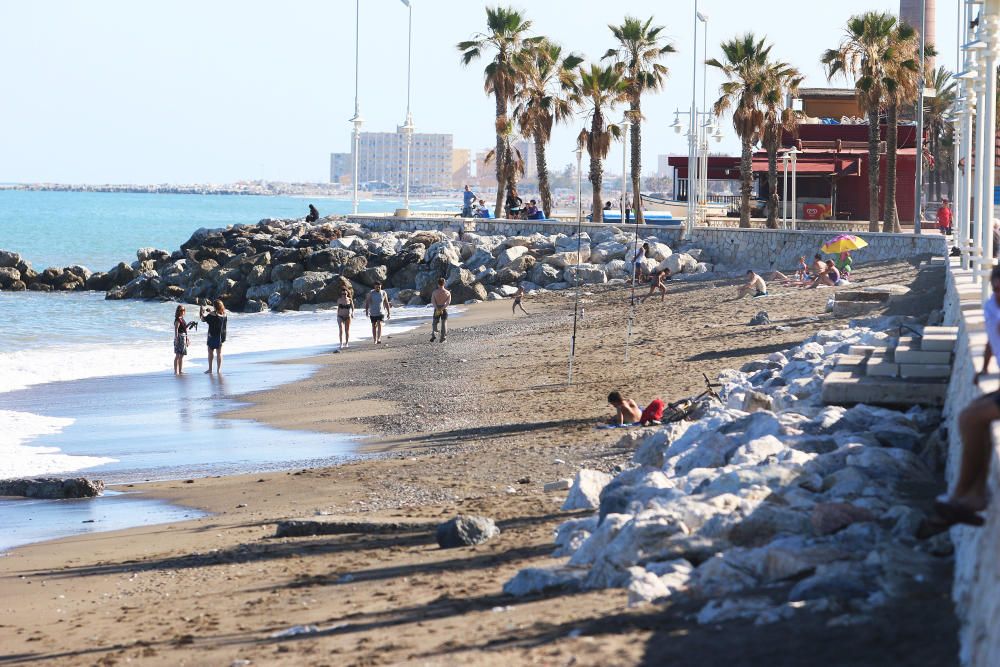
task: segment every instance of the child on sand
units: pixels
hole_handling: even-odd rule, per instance
[[[615,415],[610,419],[608,423],[613,426],[621,426],[627,424],[632,424],[640,420],[642,413],[635,401],[631,399],[623,398],[619,391],[611,391],[608,396],[608,404],[612,406],[616,411]]]
[[[661,292],[661,303],[665,301],[666,292],[665,281],[673,277],[669,268],[666,268],[657,274],[651,283],[649,293],[642,297],[642,301],[643,303],[658,290]]]

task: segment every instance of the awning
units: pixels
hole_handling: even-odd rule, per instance
[[[832,175],[849,171],[856,165],[857,160],[828,159],[830,160],[805,160],[799,159],[793,171],[790,160],[788,164],[789,173],[796,173],[800,175]],[[754,173],[768,173],[768,163],[766,159],[754,159],[752,163]],[[784,171],[784,162],[780,158],[777,162],[777,172],[782,175]]]

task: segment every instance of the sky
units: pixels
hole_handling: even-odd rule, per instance
[[[354,0],[87,0],[1,0],[0,9],[0,182],[121,183],[220,183],[253,179],[320,182],[328,180],[330,152],[349,152],[354,99],[355,4]],[[620,23],[625,14],[655,18],[678,51],[665,61],[671,72],[664,91],[644,101],[643,164],[645,173],[655,171],[657,154],[687,154],[686,138],[673,133],[674,110],[691,107],[693,60],[697,60],[697,101],[702,99],[703,26],[699,23],[697,56],[694,52],[694,0],[525,0],[511,3],[533,22],[533,30],[592,60],[614,45],[607,24]],[[485,28],[485,3],[478,0],[413,0],[412,114],[417,131],[454,133],[455,146],[479,150],[493,143],[493,102],[482,92],[482,62],[463,68],[455,45]],[[805,86],[828,86],[819,59],[823,50],[838,45],[848,16],[870,9],[898,12],[899,0],[755,0],[700,0],[699,10],[708,15],[708,56],[719,55],[719,42],[750,30],[774,42],[773,54],[799,68],[806,76]],[[404,120],[406,105],[407,9],[400,0],[360,0],[360,104],[366,131],[391,131]],[[938,0],[938,48],[941,64],[954,68],[958,0]],[[573,161],[574,143],[582,118],[555,129],[547,162],[555,170]],[[723,123],[724,141],[712,150],[735,153],[739,147],[728,119]],[[616,145],[609,157],[608,172],[621,172],[621,147]],[[709,102],[717,95],[720,79],[710,70],[707,80]]]

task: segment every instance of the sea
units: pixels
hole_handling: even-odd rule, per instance
[[[236,396],[301,379],[313,371],[308,365],[277,363],[291,358],[334,352],[338,337],[334,311],[231,314],[222,375],[205,375],[204,332],[194,334],[183,377],[172,373],[172,303],[104,300],[102,293],[0,292],[0,322],[6,323],[0,338],[0,479],[45,476],[84,476],[140,486],[147,481],[284,469],[342,461],[352,456],[357,442],[350,436],[279,430],[247,420],[222,418],[218,415],[239,406]],[[140,246],[175,250],[197,229],[252,223],[262,219],[304,217],[311,202],[323,215],[349,213],[352,202],[338,199],[225,195],[145,194],[0,190],[0,249],[18,252],[37,269],[78,264],[104,272],[121,261],[133,262]],[[25,543],[63,536],[198,516],[197,510],[169,505],[137,495],[114,493],[92,501],[0,500],[0,552]],[[430,314],[424,308],[401,308],[386,331],[387,337],[422,324]],[[383,199],[361,201],[361,212],[392,212],[403,202]],[[413,209],[442,209],[442,201],[410,202]],[[354,326],[351,337],[364,346],[367,326]]]

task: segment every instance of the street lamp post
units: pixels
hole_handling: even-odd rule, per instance
[[[623,167],[622,178],[622,191],[621,222],[625,225],[626,219],[627,195],[627,169],[628,147],[628,135],[630,128],[631,122],[626,112],[623,118],[622,123],[622,140],[623,154],[622,163]]]
[[[985,170],[987,137],[989,133],[984,122],[986,103],[985,56],[981,52],[985,47],[983,22],[981,18],[977,34],[977,39],[966,47],[974,57],[976,68],[976,76],[973,82],[976,102],[975,129],[975,140],[972,156],[973,169],[972,178],[973,189],[972,204],[972,213],[973,227],[972,238],[974,247],[973,254],[974,271],[981,272],[976,276],[980,277],[987,258],[984,252],[984,229],[988,229],[988,223],[983,216],[983,203],[987,194],[982,176]]]
[[[693,33],[694,44],[692,50],[692,92],[688,138],[688,194],[686,228],[686,236],[690,237],[695,224],[698,192],[697,180],[695,176],[697,169],[697,137],[698,113],[696,105],[697,83],[697,71],[698,59],[697,55],[698,23],[698,0],[695,0],[693,28]]]
[[[788,210],[788,172],[790,155],[788,151],[785,151],[782,155],[783,177],[782,200],[782,227],[787,229],[789,227]]]
[[[705,123],[699,127],[700,154],[699,169],[699,202],[702,206],[703,215],[707,218],[707,204],[708,140],[711,127],[710,121],[706,118]],[[708,109],[707,102],[707,45],[708,15],[702,12],[696,12],[697,19],[703,23],[703,50],[702,105],[702,111],[707,113]]]
[[[915,193],[914,234],[921,234],[923,190],[923,145],[924,123],[924,88],[926,84],[925,80],[926,38],[926,2],[920,2],[921,10],[921,23],[919,44],[920,52],[920,68],[919,89],[917,99],[917,139],[915,187]],[[887,211],[887,215],[891,215],[895,218],[896,214]]]
[[[791,159],[792,172],[791,197],[791,209],[790,228],[793,230],[797,229],[797,157],[801,152],[794,146],[788,153]]]
[[[979,117],[979,123],[984,129],[984,143],[982,157],[983,168],[981,173],[982,185],[981,205],[982,209],[982,249],[983,253],[981,295],[984,300],[990,295],[990,275],[994,266],[993,247],[993,237],[995,158],[995,133],[997,114],[995,102],[997,94],[997,69],[1000,52],[1000,16],[997,15],[995,6],[986,6],[980,20],[981,28],[985,28],[987,47],[984,54],[983,65],[980,70],[985,84],[984,98]]]
[[[408,215],[410,203],[411,154],[414,126],[410,107],[411,95],[412,49],[412,7],[411,0],[400,0],[408,9],[408,49],[407,72],[407,102],[405,123],[403,127],[406,145],[405,152],[404,196],[404,208]]]
[[[356,0],[356,38],[355,61],[355,107],[354,116],[349,120],[353,125],[353,208],[353,214],[357,215],[359,206],[358,191],[359,165],[360,134],[363,121],[360,112],[358,92],[359,88],[359,36],[360,14],[360,0]]]

